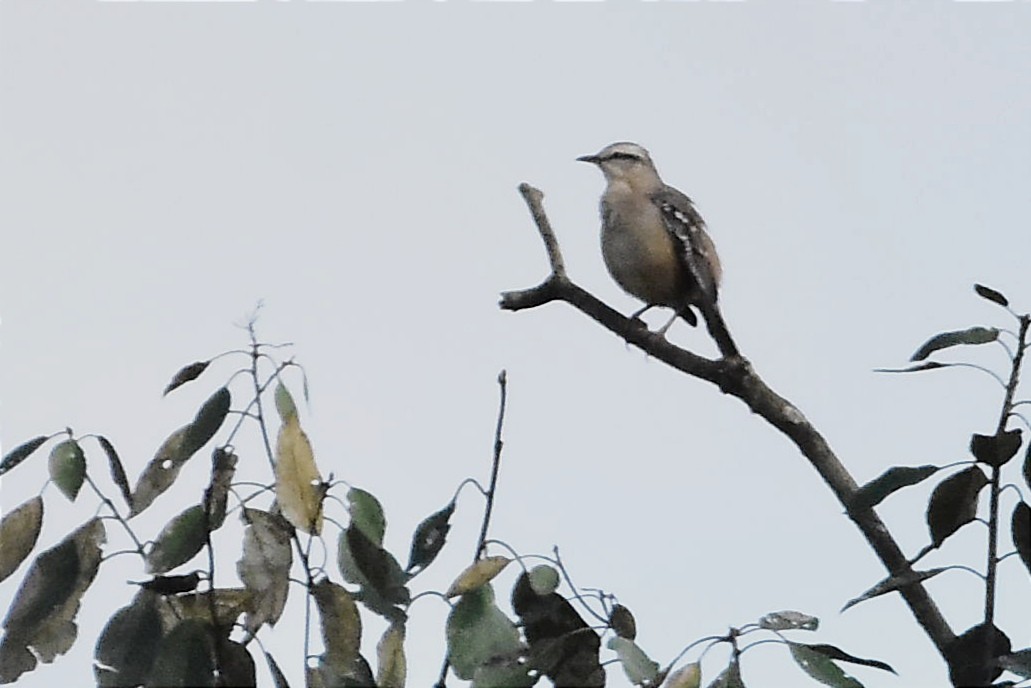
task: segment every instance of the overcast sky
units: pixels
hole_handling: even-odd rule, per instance
[[[1031,40],[1031,2],[746,2],[465,3],[3,3],[0,7],[1,430],[4,448],[66,426],[111,437],[134,479],[156,449],[236,368],[227,360],[164,400],[159,392],[179,366],[247,343],[239,324],[262,301],[258,332],[268,342],[291,341],[311,380],[311,406],[301,411],[321,470],[377,494],[388,513],[387,545],[404,560],[414,525],[445,504],[463,477],[488,478],[499,370],[508,369],[510,393],[504,459],[492,533],[527,555],[559,548],[577,584],[615,593],[637,616],[639,645],[663,665],[688,643],[779,609],[797,609],[821,617],[819,632],[800,638],[892,663],[901,677],[858,666],[853,672],[869,688],[938,688],[948,682],[941,660],[896,595],[838,614],[841,605],[883,577],[883,569],[818,477],[787,441],[736,401],[635,351],[571,308],[558,304],[514,314],[497,309],[498,292],[535,285],[547,272],[545,253],[515,187],[524,180],[542,188],[573,279],[627,314],[638,306],[606,276],[597,247],[599,172],[573,159],[619,139],[647,146],[666,181],[689,193],[706,219],[725,265],[724,312],[742,350],[761,374],[819,427],[861,483],[894,464],[947,463],[965,458],[969,433],[993,430],[1002,393],[989,378],[965,369],[907,377],[876,375],[874,367],[901,365],[928,334],[978,324],[1010,326],[1002,311],[973,295],[974,281],[1005,291],[1018,309],[1031,309]],[[19,686],[81,685],[88,674],[96,632],[144,574],[135,559],[121,556],[104,566],[84,602],[79,642],[68,655],[26,677]],[[429,598],[413,607],[408,640],[411,687],[434,682],[443,653],[444,604]],[[414,589],[444,589],[472,555],[483,503],[470,490],[461,497],[449,546]],[[1018,648],[1031,644],[1028,577],[1012,557],[1002,568],[999,622]],[[981,585],[973,575],[951,571],[927,585],[958,633],[979,620]],[[899,494],[880,510],[908,553],[924,546],[927,484]],[[801,686],[809,681],[780,648],[767,644],[745,654],[741,668],[748,685]],[[209,472],[204,458],[189,463],[176,487],[135,523],[144,538],[198,497]],[[294,611],[264,636],[294,686],[302,685],[300,589],[293,590]],[[50,486],[42,548],[93,515],[97,502],[85,491],[73,508]],[[985,529],[971,525],[923,563],[982,565]],[[46,480],[44,453],[2,480],[4,511],[32,496]],[[253,437],[241,445],[241,479],[269,480]],[[669,332],[675,342],[706,355],[715,351],[702,332],[680,323]],[[1003,371],[1006,357],[995,347],[963,354]],[[0,607],[7,608],[25,568],[0,586]],[[381,625],[370,619],[365,651],[371,656]],[[714,651],[704,665],[708,682],[726,654]],[[91,452],[90,467],[109,488],[101,455]],[[507,599],[514,571],[498,583],[499,599]],[[112,524],[109,550],[126,546]],[[620,669],[611,666],[610,685],[625,685]]]

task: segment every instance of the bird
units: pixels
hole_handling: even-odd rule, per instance
[[[645,306],[631,315],[632,320],[654,307],[670,307],[675,313],[657,333],[664,336],[678,316],[694,327],[698,320],[691,307],[697,307],[706,315],[705,304],[715,307],[718,287],[722,277],[722,267],[704,221],[688,196],[663,182],[647,150],[637,143],[618,142],[607,146],[595,154],[582,156],[576,160],[598,165],[608,183],[600,199],[602,257],[609,274],[624,291],[644,302]]]

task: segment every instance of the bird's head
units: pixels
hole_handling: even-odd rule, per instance
[[[639,182],[659,182],[658,174],[647,150],[638,144],[630,142],[617,142],[607,146],[594,155],[588,155],[577,158],[577,160],[594,164],[600,168],[608,181],[613,182],[625,182],[635,187]]]

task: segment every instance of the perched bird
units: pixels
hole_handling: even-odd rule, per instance
[[[601,243],[603,259],[611,276],[626,292],[644,302],[645,306],[630,317],[635,318],[654,306],[670,307],[676,313],[658,332],[664,335],[678,315],[693,326],[697,324],[697,318],[691,307],[706,302],[714,306],[722,270],[713,242],[705,230],[705,224],[687,195],[662,182],[647,150],[635,143],[617,142],[604,148],[596,154],[576,159],[597,165],[605,176],[607,186],[601,198]]]

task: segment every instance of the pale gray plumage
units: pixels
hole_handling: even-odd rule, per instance
[[[609,145],[596,154],[577,158],[597,165],[605,175],[607,186],[601,198],[601,243],[604,262],[613,279],[628,293],[645,302],[645,307],[636,313],[635,317],[654,305],[672,308],[676,314],[659,332],[664,333],[678,314],[694,326],[698,321],[690,307],[707,300],[714,305],[722,271],[713,243],[705,229],[705,224],[689,197],[661,181],[647,150],[635,143],[621,142]]]

